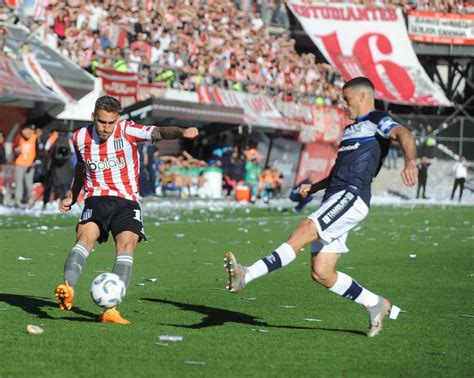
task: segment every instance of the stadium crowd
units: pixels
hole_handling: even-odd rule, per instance
[[[199,84],[214,84],[225,88],[252,93],[265,92],[285,101],[300,98],[319,105],[336,104],[342,81],[337,70],[326,64],[317,63],[314,54],[298,55],[295,49],[295,41],[282,34],[278,36],[270,33],[260,12],[239,10],[231,0],[207,1],[187,1],[181,4],[168,0],[155,3],[156,8],[148,10],[131,2],[114,2],[66,3],[52,0],[44,13],[30,28],[37,31],[47,44],[94,74],[98,67],[139,74],[143,82],[160,84],[165,87],[189,90],[194,90]],[[263,10],[269,23],[274,17],[274,13],[261,5]],[[238,7],[249,8],[242,2]],[[279,9],[285,9],[282,2]]]
[[[288,27],[287,9],[283,1],[273,0],[224,0],[210,1],[188,0],[179,4],[171,0],[149,1],[97,1],[89,2],[49,0],[41,3],[45,6],[37,12],[30,26],[32,31],[37,30],[42,39],[50,46],[95,75],[97,67],[137,73],[143,83],[154,83],[165,87],[192,91],[202,83],[252,93],[266,93],[281,101],[295,101],[320,105],[332,105],[337,103],[342,81],[338,71],[329,65],[317,62],[313,54],[298,54],[295,49],[295,41],[283,33],[278,35],[270,33],[269,25],[279,24]],[[413,9],[457,13],[473,13],[474,9],[472,2],[448,0],[388,0],[357,0],[352,3],[370,6],[400,6],[406,11]],[[11,16],[4,12],[0,19],[11,20]],[[316,1],[304,0],[310,4]]]
[[[124,72],[136,72],[144,83],[156,83],[168,88],[194,90],[199,84],[213,84],[238,91],[270,94],[281,101],[298,101],[330,106],[337,103],[343,82],[337,70],[329,65],[317,62],[313,54],[298,54],[295,49],[295,42],[284,33],[278,34],[270,33],[270,25],[288,25],[287,9],[283,1],[261,0],[189,0],[179,3],[170,0],[152,1],[114,1],[108,0],[87,2],[50,0],[29,25],[48,45],[94,74],[99,67]],[[227,194],[235,194],[238,186],[243,183],[249,189],[248,198],[253,201],[260,197],[265,201],[280,190],[279,172],[273,167],[261,168],[262,160],[253,145],[244,149],[228,146],[204,160],[195,159],[189,156],[161,157],[155,146],[145,146],[142,155],[144,169],[141,178],[142,196],[176,192],[181,197],[201,195],[206,183],[204,174],[215,169],[223,171],[223,188]],[[413,10],[459,13],[473,13],[474,9],[472,2],[449,1],[357,0],[352,3],[374,6],[402,7],[404,11]],[[48,203],[52,194],[61,197],[67,184],[52,179],[52,151],[39,135],[34,180],[42,182],[45,189],[44,204]],[[0,21],[17,22],[17,16],[5,8],[0,11]],[[25,198],[19,198],[17,202],[31,203],[31,193]],[[8,31],[0,26],[0,36]],[[5,41],[0,37],[0,50]]]

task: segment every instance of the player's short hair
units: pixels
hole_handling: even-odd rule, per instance
[[[344,90],[350,88],[365,89],[369,90],[373,93],[375,92],[375,88],[372,82],[366,77],[357,77],[350,80],[345,83],[342,89]]]
[[[121,110],[121,105],[119,101],[115,98],[114,97],[105,95],[97,99],[95,105],[94,112],[96,112],[100,110],[104,110],[108,112],[115,113],[120,113],[122,109]]]

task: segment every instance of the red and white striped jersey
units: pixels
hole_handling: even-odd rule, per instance
[[[121,120],[116,124],[113,134],[105,141],[101,143],[94,124],[77,130],[74,134],[74,145],[79,160],[84,161],[84,182],[85,198],[96,196],[114,196],[136,201],[138,197],[139,187],[139,155],[136,143],[151,140],[154,126],[147,126],[136,124],[131,121]]]

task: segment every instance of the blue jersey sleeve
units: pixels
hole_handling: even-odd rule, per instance
[[[399,123],[392,119],[388,113],[380,111],[373,111],[368,115],[367,119],[375,125],[376,125],[377,131],[379,135],[386,139],[390,139],[390,134],[392,129],[399,125]]]
[[[390,134],[392,129],[399,125],[396,121],[395,121],[388,115],[382,118],[381,118],[377,124],[377,128],[381,135],[388,139],[390,138]]]

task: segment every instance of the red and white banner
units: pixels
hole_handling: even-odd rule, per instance
[[[252,125],[261,126],[294,131],[300,131],[300,141],[303,143],[308,143],[316,141],[321,141],[333,143],[337,143],[342,135],[342,131],[348,121],[343,111],[336,107],[321,107],[306,105],[302,105],[289,102],[274,102],[270,97],[263,95],[255,95],[207,86],[198,86],[197,91],[200,103],[205,104],[215,104],[233,108],[240,108],[244,110],[244,116],[245,122]]]
[[[305,4],[290,0],[287,4],[308,35],[330,63],[338,68],[346,80],[359,76],[367,76],[375,85],[377,98],[390,102],[412,105],[433,106],[452,106],[451,102],[447,99],[441,88],[431,80],[419,63],[408,36],[401,8],[391,8],[367,7],[350,4],[322,3]]]
[[[474,45],[474,14],[456,14],[444,13],[428,12],[408,11],[408,30],[410,39],[417,42],[437,44],[470,45]]]
[[[118,99],[123,107],[125,107],[134,104],[138,101],[138,76],[134,73],[125,73],[97,68],[96,70],[97,74],[102,80],[104,90],[106,94]]]
[[[45,101],[52,98],[56,98],[53,95],[42,92],[40,88],[36,87],[32,79],[25,70],[22,64],[9,58],[9,57],[0,55],[0,96],[5,97],[17,97],[20,101],[22,98],[37,101]],[[10,105],[14,105],[12,102]]]
[[[333,144],[319,142],[311,143],[305,145],[301,153],[295,184],[308,177],[311,172],[315,172],[317,181],[318,181],[328,176],[336,158],[337,152],[337,146]]]
[[[285,118],[288,124],[299,126],[301,129],[298,140],[302,143],[310,143],[320,141],[331,143],[338,143],[342,135],[344,128],[349,122],[344,112],[339,108],[334,106],[330,107],[310,105],[298,104],[290,102],[279,102],[275,104],[278,109]]]
[[[229,90],[223,90],[216,87],[203,86],[199,86],[197,90],[199,98],[199,102],[203,104],[217,104],[234,108],[240,108],[244,110],[245,122],[251,125],[263,126],[268,127],[275,128],[292,129],[296,130],[299,128],[287,123],[269,97],[262,95],[254,95],[246,93]]]
[[[5,0],[3,1],[4,5],[5,5],[12,9],[16,9],[18,5],[16,0]]]
[[[28,73],[35,81],[39,85],[44,89],[53,92],[52,95],[58,97],[65,103],[74,103],[75,99],[69,95],[65,89],[44,69],[36,57],[35,53],[29,52],[23,54],[22,59],[23,59],[23,63]]]
[[[160,85],[154,84],[147,84],[139,83],[138,92],[138,97],[139,101],[143,101],[151,97],[155,97],[164,98],[166,97],[167,88]]]

